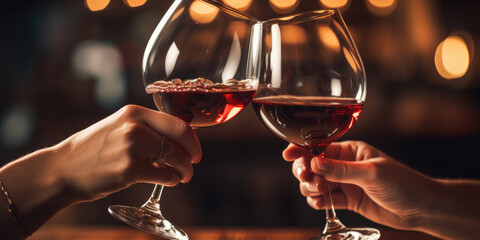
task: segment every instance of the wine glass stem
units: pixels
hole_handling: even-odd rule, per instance
[[[324,195],[326,214],[326,218],[329,222],[334,220],[335,218],[336,220],[336,214],[331,194],[329,183],[327,181],[326,194]]]
[[[324,229],[323,234],[326,235],[338,232],[346,228],[340,221],[337,217],[336,214],[333,202],[330,188],[330,184],[327,182],[326,188],[326,192],[324,195],[325,206],[326,214],[326,225]],[[324,156],[323,151],[321,154],[317,154],[317,156],[323,158]]]
[[[149,199],[142,207],[143,208],[149,211],[162,215],[161,213],[160,206],[160,200],[164,187],[165,186],[156,184]]]

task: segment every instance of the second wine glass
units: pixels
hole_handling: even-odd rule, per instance
[[[223,123],[231,119],[241,111],[253,99],[258,82],[257,80],[260,57],[261,26],[256,24],[256,19],[239,12],[215,0],[176,0],[164,16],[154,31],[146,47],[143,62],[143,78],[146,92],[152,95],[155,104],[159,110],[177,117],[187,122],[194,128],[211,126]],[[131,225],[169,239],[188,239],[188,235],[181,229],[172,224],[163,217],[160,208],[160,199],[164,186],[156,185],[150,199],[141,207],[137,207],[114,205],[109,207],[109,212],[115,217]]]
[[[339,138],[349,129],[358,118],[363,106],[366,95],[366,79],[362,62],[348,30],[338,10],[317,10],[269,20],[261,23],[264,30],[263,53],[263,59],[258,90],[252,103],[257,114],[269,130],[285,140],[308,149],[312,157],[323,157],[324,151],[328,145]],[[322,234],[311,239],[351,239],[374,240],[380,237],[379,231],[371,228],[348,228],[342,224],[336,215],[329,187],[327,182],[327,191],[324,195],[327,222]]]

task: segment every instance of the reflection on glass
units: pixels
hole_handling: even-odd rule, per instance
[[[320,25],[317,30],[318,36],[321,39],[325,46],[326,46],[332,50],[337,51],[341,50],[340,49],[340,43],[338,38],[331,28],[325,25]]]

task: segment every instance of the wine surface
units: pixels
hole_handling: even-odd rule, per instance
[[[238,81],[234,80],[229,80],[228,82],[220,84],[213,84],[213,82],[202,78],[183,81],[179,79],[175,79],[171,81],[158,81],[145,87],[148,94],[152,94],[155,104],[159,110],[177,117],[187,122],[194,127],[203,127],[216,125],[228,121],[244,109],[246,105],[250,103],[255,94],[254,88],[249,84],[249,80]]]
[[[315,97],[304,97],[285,95],[256,98],[252,100],[252,104],[257,114],[262,120],[265,125],[274,133],[285,140],[301,146],[305,146],[311,149],[318,149],[322,152],[326,146],[340,137],[349,129],[358,118],[364,104],[351,98]]]

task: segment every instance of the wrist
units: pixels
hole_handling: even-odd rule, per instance
[[[32,153],[10,163],[0,169],[0,177],[10,197],[16,208],[16,214],[18,219],[25,227],[27,231],[31,233],[35,231],[57,212],[65,207],[74,203],[74,199],[71,198],[61,180],[56,173],[56,167],[55,163],[60,156],[57,147],[50,147]]]
[[[425,190],[428,192],[418,193],[424,195],[428,199],[424,205],[423,204],[424,208],[421,212],[418,217],[418,224],[414,230],[420,231],[439,237],[441,236],[440,231],[442,219],[446,217],[446,213],[444,212],[446,203],[445,202],[445,195],[446,187],[443,181],[439,180],[440,179],[429,178],[430,182],[428,189]]]
[[[478,192],[480,192],[480,184],[478,181],[460,180],[455,180],[433,179],[435,183],[435,190],[430,192],[433,200],[426,210],[422,220],[422,224],[418,230],[425,232],[443,239],[474,239],[471,237],[480,235],[480,221],[477,216],[480,211],[478,203]]]

